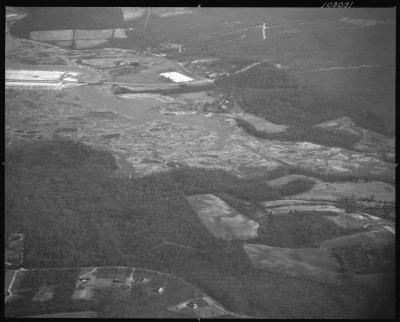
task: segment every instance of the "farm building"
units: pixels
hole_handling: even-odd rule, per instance
[[[198,298],[200,299],[195,299],[190,301],[186,303],[186,306],[190,308],[195,309],[203,307],[209,306],[209,303],[202,298]]]
[[[179,83],[193,81],[193,79],[177,72],[168,72],[164,73],[161,73],[160,76],[164,77],[171,80],[176,83]]]
[[[52,82],[61,81],[64,75],[64,71],[45,71],[25,70],[6,70],[6,81],[40,81],[44,82],[48,81]]]

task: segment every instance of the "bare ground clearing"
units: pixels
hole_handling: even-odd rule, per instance
[[[294,174],[289,175],[283,176],[273,180],[271,180],[268,182],[270,186],[274,187],[279,188],[291,182],[301,179],[308,179],[309,177],[302,175]]]
[[[28,318],[95,318],[97,317],[97,313],[93,311],[82,311],[78,312],[65,312],[49,314],[45,314],[28,316]]]
[[[381,152],[385,153],[390,153],[394,154],[395,148],[395,139],[387,137],[383,135],[372,131],[366,130],[359,126],[348,117],[341,117],[341,118],[325,122],[317,125],[319,127],[332,129],[348,133],[354,134],[360,137],[361,140],[354,145],[355,149],[368,153],[372,153],[377,155]]]
[[[206,194],[202,195],[195,195],[187,197],[189,202],[197,213],[200,219],[207,228],[215,237],[227,240],[238,239],[244,240],[253,238],[257,236],[258,223],[250,219],[239,213],[219,198],[210,194]]]
[[[354,245],[355,246],[362,244],[377,245],[384,245],[394,243],[395,235],[383,228],[377,229],[372,231],[357,233],[349,236],[345,236],[325,241],[321,243],[320,247],[325,249],[329,249],[341,247],[346,247]]]
[[[336,216],[327,216],[325,217],[326,219],[331,221],[338,225],[340,227],[347,229],[358,229],[371,226],[383,225],[384,221],[380,220],[380,218],[378,218],[378,223],[377,221],[370,218],[366,215],[364,215],[356,213],[346,213]]]
[[[328,251],[317,248],[307,248],[293,249],[273,247],[262,245],[244,243],[244,250],[249,257],[254,267],[261,269],[266,269],[271,271],[285,274],[296,277],[312,277],[322,281],[334,282],[335,283],[339,282],[340,274],[338,273],[340,266],[336,259],[330,255]]]
[[[284,206],[271,208],[267,208],[265,209],[273,214],[286,214],[298,212],[324,212],[341,213],[345,213],[345,209],[339,208],[333,205],[326,205],[322,204],[324,205],[296,205]]]
[[[68,137],[111,150],[123,159],[137,170],[131,175],[140,176],[167,170],[171,168],[168,164],[175,163],[188,167],[221,168],[242,177],[248,177],[269,172],[281,167],[292,166],[325,174],[328,170],[332,174],[370,174],[389,177],[394,175],[394,165],[365,154],[342,149],[336,149],[303,142],[290,142],[259,139],[250,136],[237,126],[234,121],[236,114],[213,114],[208,117],[203,113],[193,113],[192,109],[185,110],[180,106],[175,106],[169,98],[159,96],[155,99],[146,97],[136,97],[128,99],[115,97],[112,93],[110,85],[97,85],[92,87],[67,88],[58,93],[36,90],[40,95],[40,99],[22,90],[6,96],[6,136],[9,141],[51,138],[57,128],[78,128],[75,133],[57,133],[58,136]],[[159,73],[172,69],[186,74],[186,70],[179,64],[163,57],[139,55],[131,50],[118,49],[80,50],[70,51],[32,41],[16,39],[7,34],[6,59],[7,66],[16,66],[20,69],[29,69],[33,67],[12,61],[16,54],[28,53],[32,56],[44,53],[59,57],[67,64],[68,70],[82,73],[82,81],[97,81],[108,76],[97,67],[102,59],[108,65],[111,59],[136,61],[146,69],[142,71],[120,76],[119,80],[151,84],[160,82]],[[202,92],[172,96],[173,100],[183,101],[187,104],[195,105],[210,100]],[[112,120],[90,119],[83,114],[92,110],[110,110],[118,113],[119,117]],[[168,120],[169,124],[164,131],[152,131],[154,120]],[[260,124],[271,131],[282,130],[285,125],[277,125],[263,120]],[[93,67],[75,65],[77,59],[93,60]],[[20,133],[15,131],[27,127],[32,131],[40,131],[36,134]],[[64,95],[63,100],[74,104],[61,104],[55,99],[55,95]],[[44,70],[60,70],[59,66],[39,66]],[[145,162],[149,159],[156,159],[158,162]],[[79,123],[71,118],[80,118]],[[242,117],[253,117],[248,114]],[[21,97],[28,101],[20,101]]]
[[[315,179],[315,184],[313,188],[305,193],[298,194],[290,197],[290,199],[317,200],[325,200],[336,201],[343,198],[366,199],[372,199],[387,202],[394,202],[395,198],[395,186],[386,183],[374,181],[370,182],[327,182],[317,179]]]

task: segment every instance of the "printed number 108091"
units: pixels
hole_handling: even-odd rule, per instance
[[[353,4],[353,2],[325,2],[322,6],[321,8],[350,8]]]

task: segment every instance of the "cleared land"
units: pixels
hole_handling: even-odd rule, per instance
[[[376,223],[369,218],[360,214],[354,213],[346,213],[336,216],[327,216],[325,217],[326,219],[331,221],[338,225],[340,227],[347,229],[359,229],[367,226],[372,223]]]
[[[345,210],[332,205],[291,205],[289,206],[285,206],[270,208],[266,208],[267,211],[274,214],[285,214],[297,212],[326,212],[341,213],[345,213]]]
[[[317,126],[323,128],[329,129],[333,129],[339,131],[356,135],[360,138],[360,141],[355,144],[354,148],[358,150],[377,154],[376,152],[390,153],[394,154],[395,148],[395,139],[386,136],[363,128],[358,125],[349,117],[343,117],[318,124]]]
[[[384,245],[389,244],[394,242],[395,236],[389,231],[385,229],[376,230],[354,234],[349,236],[345,236],[325,241],[321,243],[320,247],[323,248],[329,249],[341,247],[346,247],[354,245],[355,246],[362,244],[377,245]]]
[[[112,37],[113,30],[111,29],[97,30],[81,30],[77,29],[79,30],[75,30],[75,39],[90,40],[101,40],[106,39]]]
[[[239,176],[250,177],[272,171],[280,167],[292,166],[317,173],[325,173],[327,169],[334,175],[361,175],[366,173],[393,178],[393,165],[373,157],[347,150],[330,148],[304,142],[291,142],[260,139],[250,136],[235,124],[236,113],[208,114],[196,110],[195,105],[214,104],[214,97],[209,97],[202,89],[198,94],[194,93],[173,94],[171,99],[154,94],[160,102],[148,97],[134,96],[128,99],[121,99],[113,95],[112,85],[81,86],[63,91],[63,99],[57,100],[55,105],[54,92],[37,95],[27,95],[22,90],[6,96],[6,119],[10,126],[5,131],[13,139],[26,139],[39,137],[51,137],[57,128],[78,128],[75,133],[62,134],[63,136],[76,137],[87,143],[110,149],[121,156],[121,164],[130,165],[124,171],[139,176],[167,170],[171,168],[168,164],[176,162],[185,167],[199,167],[224,169]],[[167,81],[163,82],[159,74],[171,70],[188,75],[196,80],[196,76],[190,74],[178,63],[159,56],[141,56],[131,50],[115,49],[98,49],[90,55],[84,50],[66,53],[52,47],[51,51],[82,72],[81,79],[85,82],[98,82],[102,76],[106,81],[136,84],[141,84],[136,89],[143,90],[147,85],[151,91],[155,84],[163,84],[167,87],[171,87]],[[104,66],[112,66],[116,62],[127,59],[139,63],[140,71],[112,76],[108,73],[121,67],[116,66],[106,70],[101,68],[104,59]],[[84,113],[89,110],[110,110],[118,112],[118,118],[111,120],[94,120],[86,118]],[[20,128],[27,128],[21,124],[24,117],[31,117],[30,130],[39,131],[36,135],[14,132]],[[51,50],[24,44],[24,52],[48,55]],[[169,121],[161,131],[148,131],[154,127],[154,119]],[[103,140],[103,136],[117,133],[121,134],[119,139]],[[262,120],[263,127],[276,131],[276,126]],[[78,68],[74,62],[82,58],[82,66]],[[149,159],[156,159],[157,162],[145,162]],[[87,65],[93,64],[92,69]],[[30,107],[36,105],[34,110]]]
[[[30,32],[30,37],[32,40],[43,41],[61,41],[72,40],[73,38],[73,30],[54,30],[50,31],[34,31]]]
[[[65,312],[49,314],[44,314],[28,316],[28,318],[93,318],[97,317],[97,313],[92,311],[82,311],[78,312]]]
[[[268,133],[278,133],[286,131],[288,127],[287,125],[282,125],[271,122],[261,117],[256,116],[248,113],[241,113],[239,114],[234,114],[235,116],[248,122],[253,126],[259,131],[262,131]]]
[[[285,274],[296,277],[315,277],[323,281],[332,281],[337,282],[339,277],[337,272],[340,268],[339,262],[325,250],[317,248],[305,248],[293,249],[273,247],[264,245],[250,244],[247,243],[243,245],[245,250],[255,268],[265,269],[276,272]]]
[[[38,291],[34,297],[32,299],[33,302],[46,302],[52,299],[54,295],[55,291],[54,287],[53,286],[49,286],[43,285],[45,286],[40,287]]]
[[[386,183],[374,181],[370,182],[362,182],[358,183],[354,182],[325,182],[315,178],[315,184],[313,188],[305,193],[290,196],[290,199],[317,200],[327,200],[334,201],[345,198],[364,199],[369,199],[380,200],[386,202],[394,202],[395,198],[395,186]]]
[[[211,194],[205,194],[203,195],[196,195],[187,197],[189,202],[198,215],[200,219],[207,228],[215,237],[227,240],[238,239],[244,240],[253,238],[257,236],[258,223],[250,219],[239,213],[233,208],[219,198]]]
[[[282,200],[274,200],[266,202],[263,203],[264,206],[268,208],[272,208],[284,206],[306,205],[326,205],[331,203],[327,201],[326,202],[322,201],[321,201],[299,200],[284,199]]]
[[[305,179],[309,179],[309,177],[302,175],[295,174],[291,174],[291,175],[282,176],[278,178],[271,180],[268,181],[269,185],[273,187],[279,188],[292,182],[301,179],[299,180]]]
[[[76,40],[75,43],[76,48],[82,49],[91,48],[105,43],[109,40],[105,39],[96,39],[98,40],[92,39],[94,40]]]

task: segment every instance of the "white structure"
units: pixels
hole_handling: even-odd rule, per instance
[[[264,21],[263,23],[262,31],[263,35],[263,40],[266,40],[266,31],[267,27],[266,29],[266,24]]]
[[[45,81],[53,82],[60,81],[63,77],[65,72],[61,71],[49,71],[27,70],[6,70],[6,81],[38,81],[47,82]]]
[[[174,82],[178,83],[185,82],[193,81],[193,79],[177,72],[168,72],[164,73],[161,73],[160,75],[173,81]]]
[[[77,78],[81,74],[76,72],[62,71],[29,70],[6,70],[5,81],[6,87],[17,86],[24,86],[28,88],[38,87],[44,87],[50,89],[59,89],[72,86],[78,85],[82,85]]]

